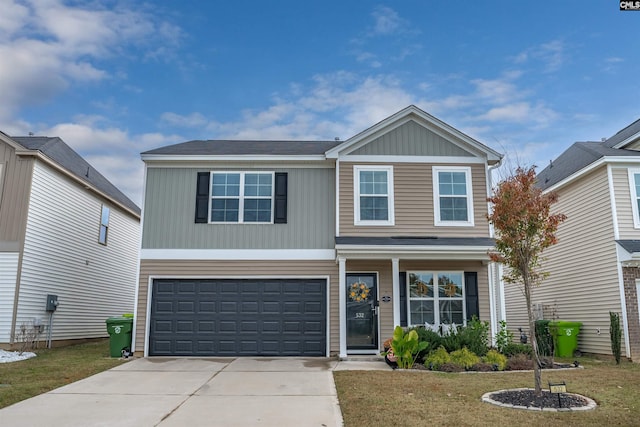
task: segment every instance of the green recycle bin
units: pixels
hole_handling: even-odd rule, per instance
[[[121,357],[125,348],[128,352],[131,348],[133,319],[126,317],[111,317],[106,320],[107,330],[110,337],[110,357]]]
[[[556,321],[549,322],[549,327],[555,337],[555,355],[559,357],[565,357],[569,358],[573,357],[574,352],[577,348],[577,340],[582,324],[581,322],[565,321],[560,320]]]

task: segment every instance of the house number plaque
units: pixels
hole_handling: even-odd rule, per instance
[[[382,301],[386,303],[389,303],[391,300],[391,296],[389,295],[386,295],[382,296]]]

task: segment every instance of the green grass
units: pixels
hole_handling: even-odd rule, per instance
[[[595,400],[599,407],[592,411],[565,413],[547,413],[501,408],[481,401],[481,396],[486,392],[512,388],[533,387],[533,372],[443,373],[427,371],[335,371],[334,375],[341,408],[346,427],[365,426],[401,426],[406,427],[430,425],[447,426],[508,426],[531,425],[558,426],[625,426],[638,425],[640,417],[640,364],[624,362],[617,366],[614,362],[583,357],[578,360],[586,369],[570,370],[544,370],[542,374],[543,384],[546,388],[549,381],[567,381],[567,391],[584,395]]]
[[[35,350],[37,357],[22,361],[0,364],[0,408],[4,407],[79,380],[122,364],[122,360],[109,358],[109,340],[102,340],[94,342],[59,348]]]

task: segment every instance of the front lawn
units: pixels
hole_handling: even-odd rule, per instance
[[[35,350],[36,357],[22,361],[0,364],[0,408],[4,407],[79,380],[122,364],[122,360],[109,358],[109,340],[102,340],[94,342],[67,347]]]
[[[405,427],[430,425],[447,426],[516,426],[520,425],[569,426],[623,426],[638,425],[640,418],[640,365],[626,362],[617,365],[613,362],[583,357],[578,359],[585,369],[563,370],[543,370],[542,377],[544,387],[550,382],[567,381],[567,391],[584,395],[595,400],[599,407],[592,411],[565,413],[547,413],[501,408],[481,401],[481,396],[486,392],[512,388],[533,387],[533,372],[525,372],[447,373],[428,371],[335,371],[334,375],[345,427],[366,426],[401,426]]]

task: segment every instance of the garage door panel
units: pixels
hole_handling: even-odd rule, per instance
[[[260,355],[271,356],[324,356],[326,352],[326,281],[318,279],[246,280],[209,279],[201,280],[178,280],[160,279],[153,282],[150,327],[150,355],[185,355],[208,356]]]

